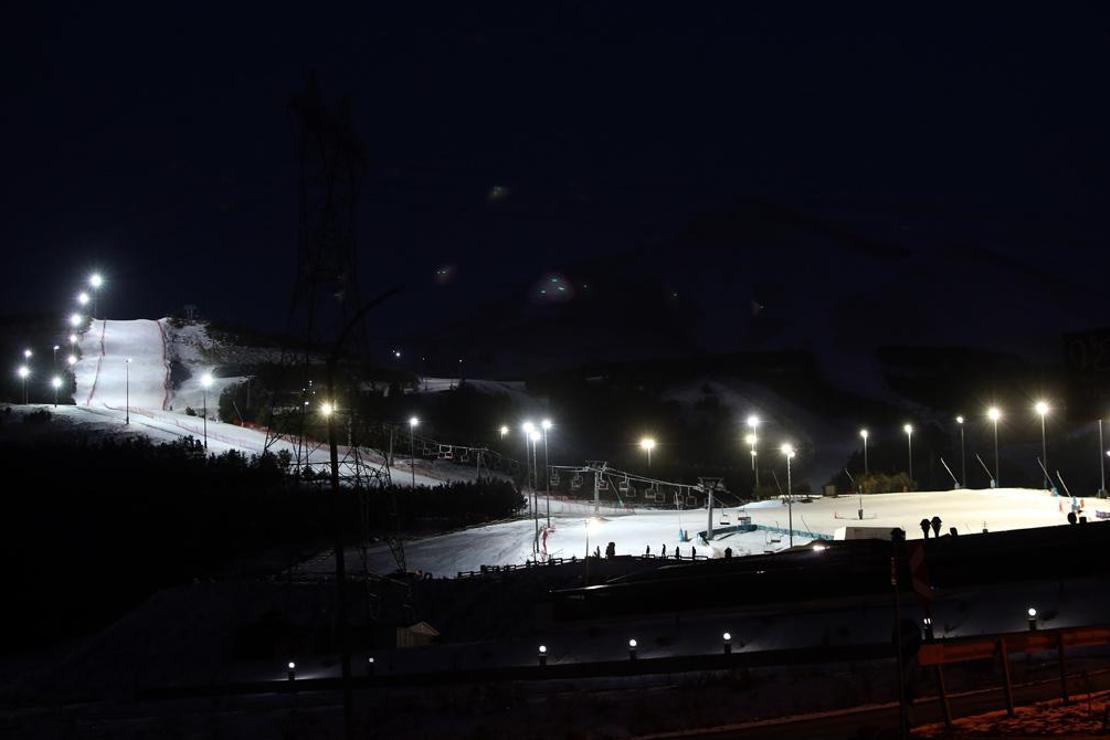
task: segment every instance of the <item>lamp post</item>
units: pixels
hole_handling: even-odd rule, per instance
[[[414,490],[416,486],[415,475],[415,455],[414,432],[419,423],[419,419],[415,416],[413,416],[407,421],[410,429],[410,460],[412,487]]]
[[[53,354],[52,365],[54,369],[56,369],[57,355],[58,350],[60,349],[60,345],[54,344],[52,350],[53,348]]]
[[[500,438],[503,440],[510,430],[508,426],[502,425],[499,429]]]
[[[913,426],[910,424],[905,424],[903,430],[907,436],[908,452],[908,475],[911,485],[913,481],[912,456],[912,442]]]
[[[1048,403],[1042,400],[1035,404],[1034,409],[1040,418],[1042,442],[1042,461],[1045,471],[1048,469],[1046,435],[1046,417],[1050,410]],[[1051,490],[1052,486],[1051,480],[1047,476],[1047,471],[1045,481],[1047,490]]]
[[[543,431],[544,457],[545,463],[545,478],[546,514],[547,526],[549,529],[551,525],[550,514],[550,495],[549,478],[550,470],[548,460],[548,432],[553,425],[550,419],[544,419],[541,423],[541,427]]]
[[[795,447],[788,443],[781,444],[780,450],[786,459],[787,473],[787,493],[789,542],[789,546],[793,548],[792,508],[792,481],[791,462],[796,453]]]
[[[586,553],[585,558],[585,586],[589,586],[589,570],[590,548],[590,535],[593,530],[600,525],[600,520],[595,517],[590,517],[585,520]]]
[[[521,425],[526,453],[525,465],[526,481],[526,488],[530,483],[532,488],[531,503],[531,510],[534,522],[533,556],[537,558],[539,544],[538,521],[538,500],[536,492],[536,486],[532,478],[532,462],[530,457],[532,450],[532,435],[536,433],[535,425],[531,421],[527,420]]]
[[[966,488],[967,486],[966,467],[965,446],[964,417],[960,415],[956,417],[956,421],[959,427],[961,444],[961,485]]]
[[[203,442],[204,448],[207,452],[208,447],[207,442],[207,393],[213,382],[213,376],[209,373],[205,373],[201,379],[201,383],[203,391],[203,405],[202,409],[203,421]]]
[[[125,362],[125,425],[129,425],[129,370],[132,362],[132,358],[127,358]]]
[[[998,436],[998,422],[1001,417],[1001,411],[996,407],[989,407],[987,414],[993,425],[995,461],[995,465],[993,487],[996,488],[1000,487],[999,453]]]
[[[650,437],[645,437],[640,440],[639,444],[640,448],[646,452],[648,469],[650,469],[651,465],[651,454],[656,445],[654,438]]]
[[[93,273],[89,278],[89,285],[91,286],[93,295],[93,316],[95,317],[98,313],[98,298],[99,290],[103,284],[103,277],[98,273]]]
[[[62,384],[62,379],[55,375],[51,380],[51,385],[53,389],[54,393],[54,407],[56,408],[58,404],[58,392]]]
[[[75,347],[78,341],[78,336],[74,333],[69,333],[68,340],[71,346]]]
[[[28,348],[23,351],[23,355],[25,359],[26,360],[30,360],[30,359],[33,355],[33,353],[31,349]]]
[[[758,434],[758,427],[761,422],[760,418],[756,415],[752,414],[747,417],[746,422],[751,431],[747,439],[749,440],[754,484],[757,489],[759,485],[758,466],[757,454]]]
[[[69,316],[69,322],[70,326],[74,328],[78,328],[82,325],[83,319],[82,314],[75,312]]]
[[[1103,454],[1104,450],[1103,433],[1103,423],[1101,417],[1098,421],[1100,469],[1100,484],[1099,495],[1104,497],[1106,492],[1105,479],[1105,458]]]
[[[23,402],[26,406],[29,402],[28,397],[27,381],[31,373],[30,369],[25,365],[18,367],[17,374],[22,380],[24,400]]]
[[[863,441],[864,474],[866,477],[869,473],[868,456],[868,445],[869,431],[866,429],[860,429],[860,436]]]
[[[75,365],[77,361],[76,355],[72,354],[67,356],[67,365],[71,367]]]

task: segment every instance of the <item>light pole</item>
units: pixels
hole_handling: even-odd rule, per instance
[[[651,465],[651,454],[656,445],[654,438],[650,437],[645,437],[640,440],[639,444],[640,448],[646,452],[648,469],[650,469]]]
[[[412,487],[414,490],[416,486],[415,475],[415,455],[414,432],[419,423],[419,419],[415,416],[409,418],[408,423],[410,430],[410,461],[412,481]]]
[[[792,508],[792,499],[793,501],[792,491],[791,462],[796,453],[795,447],[788,443],[783,443],[780,449],[786,459],[787,471],[787,494],[788,514],[789,546],[793,547]]]
[[[53,389],[54,393],[54,407],[56,408],[58,404],[58,392],[62,384],[62,379],[55,375],[51,380],[51,385]]]
[[[747,417],[746,422],[747,426],[752,430],[748,437],[750,446],[752,469],[755,487],[758,488],[759,484],[757,452],[758,436],[758,427],[761,422],[760,418],[756,415],[752,414]]]
[[[52,365],[54,369],[56,369],[57,355],[58,350],[60,349],[60,345],[54,344],[52,350],[53,348],[53,356]]]
[[[23,386],[24,404],[26,406],[29,402],[28,397],[27,381],[31,373],[30,369],[25,365],[18,367],[17,374],[21,378]]]
[[[912,457],[912,440],[913,428],[911,424],[905,424],[903,430],[907,436],[908,452],[908,472],[909,482],[912,486],[913,480]]]
[[[539,535],[538,512],[538,444],[541,437],[541,432],[533,428],[529,434],[529,438],[532,446],[533,478],[534,484],[533,488],[535,505],[534,510],[535,547],[538,559],[540,534]]]
[[[1047,402],[1041,400],[1035,404],[1034,409],[1040,418],[1042,437],[1042,464],[1046,472],[1045,482],[1047,490],[1051,490],[1052,486],[1051,480],[1047,476],[1048,463],[1047,458],[1046,433],[1046,416],[1049,412],[1050,408]]]
[[[98,273],[93,273],[88,280],[93,292],[93,316],[95,317],[98,312],[98,298],[99,290],[103,284],[103,277]]]
[[[208,447],[207,442],[207,393],[213,382],[213,376],[209,373],[205,373],[201,379],[201,383],[203,391],[203,407],[202,411],[203,419],[203,440],[204,448],[207,452]]]
[[[530,456],[532,448],[531,443],[532,435],[536,433],[535,427],[531,421],[526,420],[521,427],[526,452],[525,467],[526,479],[525,483],[526,487],[531,484],[532,478],[532,468]],[[538,556],[538,545],[539,541],[538,524],[538,503],[535,484],[532,485],[531,510],[535,527],[533,545],[533,554],[534,558]]]
[[[585,520],[586,549],[585,562],[585,585],[589,586],[590,535],[592,530],[596,528],[601,523],[596,517],[590,517]]]
[[[133,358],[127,358],[125,362],[125,425],[129,425],[129,369]]]
[[[869,431],[866,429],[860,429],[860,436],[863,441],[864,473],[865,476],[869,475],[868,454],[868,445]]]
[[[548,432],[553,425],[550,419],[544,419],[541,423],[541,427],[543,431],[543,435],[545,467],[545,479],[546,511],[547,527],[550,528],[550,496],[549,477],[548,448]]]
[[[966,468],[965,447],[964,418],[962,415],[956,416],[956,421],[959,427],[961,444],[961,485],[966,488],[967,486]]]
[[[1098,421],[1100,459],[1100,486],[1099,495],[1104,496],[1106,491],[1105,480],[1105,458],[1103,454],[1104,450],[1103,433],[1103,422],[1101,418]]]
[[[998,434],[998,422],[1001,417],[1001,411],[996,407],[990,407],[987,413],[989,418],[993,424],[994,445],[995,457],[995,465],[993,487],[996,488],[1000,487],[999,455]]]

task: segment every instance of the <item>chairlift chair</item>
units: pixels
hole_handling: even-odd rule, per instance
[[[449,445],[444,445],[440,444],[438,448],[437,458],[444,460],[452,460],[454,456],[453,448]]]
[[[457,458],[459,462],[466,463],[470,462],[470,452],[469,448],[462,448],[461,454]]]
[[[560,484],[560,479],[559,472],[556,470],[551,472],[549,480],[550,480],[550,485],[557,488]]]
[[[623,495],[629,494],[631,487],[630,483],[627,477],[626,477],[618,483],[618,492]]]
[[[575,491],[580,490],[583,484],[583,479],[580,473],[575,473],[571,479],[570,486],[571,490]]]
[[[686,508],[697,508],[699,504],[697,496],[693,494],[688,494],[685,500],[685,504]]]
[[[599,481],[598,488],[599,491],[608,491],[610,488],[609,481],[603,478]]]

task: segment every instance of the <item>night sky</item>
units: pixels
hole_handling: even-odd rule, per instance
[[[566,264],[672,238],[699,214],[755,199],[844,219],[892,239],[918,251],[971,243],[1075,292],[1105,289],[1110,150],[1106,74],[1110,67],[1110,13],[1094,5],[1041,5],[1037,13],[1014,5],[860,9],[848,13],[798,6],[723,10],[686,4],[527,3],[463,11],[456,3],[285,7],[187,4],[106,10],[89,4],[24,3],[6,11],[2,47],[4,79],[1,240],[9,275],[0,305],[3,313],[67,310],[78,279],[97,266],[111,283],[104,303],[109,317],[155,317],[192,302],[207,316],[274,330],[283,326],[295,259],[296,163],[288,101],[315,67],[329,100],[348,94],[372,159],[361,219],[362,293],[407,285],[388,311],[381,341],[404,341],[483,301],[510,295]],[[1013,290],[1005,278],[977,275],[985,295]],[[760,270],[759,252],[743,257],[743,269]],[[454,270],[449,286],[436,283],[437,269]]]

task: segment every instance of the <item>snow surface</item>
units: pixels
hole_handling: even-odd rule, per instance
[[[73,367],[75,382],[74,405],[49,408],[68,422],[106,433],[142,434],[157,441],[172,441],[187,438],[204,439],[206,425],[208,450],[215,455],[233,450],[254,456],[265,451],[266,432],[218,421],[218,399],[225,388],[248,380],[244,377],[219,377],[217,359],[228,356],[229,348],[211,339],[202,325],[192,324],[175,327],[170,320],[95,320],[79,337],[80,360]],[[448,481],[475,480],[476,469],[443,462],[416,460],[415,485],[436,486]],[[403,486],[413,485],[412,460],[395,457],[389,469],[393,483]],[[189,376],[177,389],[170,386],[170,360],[181,363]],[[307,459],[311,465],[325,465],[329,459],[328,450],[322,444],[308,452]],[[207,425],[201,413],[205,405],[205,393],[200,380],[206,373],[213,373],[213,381],[207,392]],[[383,457],[373,451],[362,450],[363,459],[373,465],[382,465]],[[291,443],[280,441],[271,446],[271,451],[294,450]],[[272,350],[258,350],[271,360]],[[186,415],[185,408],[192,408],[198,415]],[[341,445],[341,460],[349,450]],[[129,409],[130,424],[125,424]]]
[[[1029,489],[961,490],[950,491],[877,494],[862,497],[864,520],[857,519],[858,497],[814,498],[811,503],[793,503],[794,546],[811,543],[809,532],[834,538],[839,528],[847,526],[875,527],[885,531],[900,526],[910,539],[923,537],[918,523],[924,518],[941,517],[943,533],[954,525],[963,536],[981,532],[985,526],[991,532],[1064,524],[1071,500]],[[789,518],[788,506],[780,500],[768,500],[741,508],[715,509],[715,527],[721,526],[724,518],[735,525],[739,514],[750,516],[753,524],[770,529],[744,533],[726,533],[706,544],[698,539],[698,533],[707,530],[707,510],[603,509],[591,528],[588,549],[605,551],[607,543],[614,542],[617,555],[644,555],[648,546],[657,556],[665,545],[670,556],[678,546],[686,559],[694,547],[699,556],[722,557],[726,547],[736,556],[782,550],[790,545],[789,535],[774,530],[786,530]],[[520,519],[407,542],[404,547],[409,568],[451,577],[461,571],[479,570],[482,565],[520,564],[531,558],[536,529],[532,519]],[[583,557],[586,553],[586,524],[592,517],[592,504],[552,499],[551,527],[544,542],[547,557]],[[390,553],[385,546],[374,546],[368,553],[368,567],[375,572],[389,572],[395,567]],[[539,505],[541,531],[546,525],[546,500],[541,491]]]

